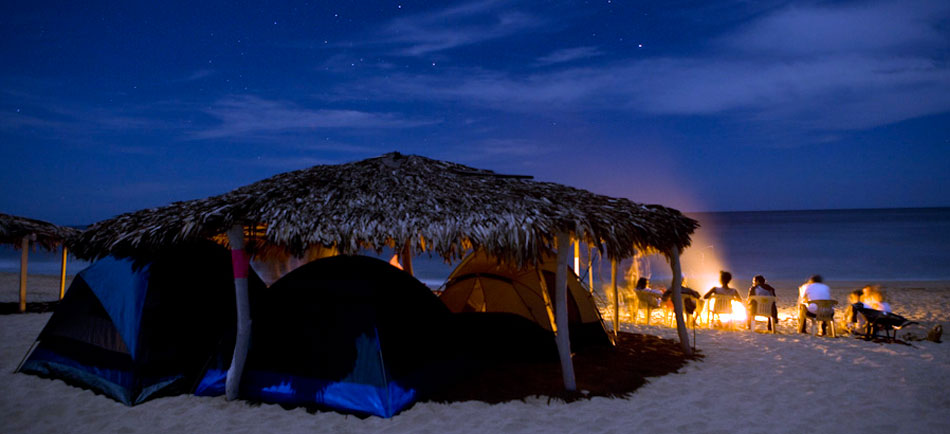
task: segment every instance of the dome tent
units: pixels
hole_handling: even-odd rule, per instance
[[[440,298],[452,312],[490,312],[514,314],[531,320],[550,334],[552,341],[555,327],[550,319],[546,299],[556,305],[557,301],[553,294],[556,269],[554,258],[548,257],[537,267],[519,267],[507,262],[502,262],[483,252],[469,254],[453,271],[447,280]],[[571,347],[579,349],[585,346],[611,343],[592,295],[583,285],[572,270],[568,275],[567,283],[568,289],[567,307]]]
[[[251,294],[251,318],[254,325],[238,397],[246,399],[296,405],[317,405],[345,411],[389,417],[410,405],[430,388],[445,383],[453,352],[447,346],[452,315],[431,291],[414,277],[384,261],[372,257],[342,255],[315,260],[288,273],[264,291]],[[195,394],[206,396],[224,395],[231,351],[227,348],[200,381]]]
[[[118,258],[109,256],[97,261],[79,273],[39,336],[35,348],[21,367],[22,372],[58,379],[99,392],[127,405],[135,405],[156,396],[189,393],[217,344],[234,320],[235,303],[229,253],[224,247],[206,241],[190,243],[163,251],[160,255],[147,259]]]

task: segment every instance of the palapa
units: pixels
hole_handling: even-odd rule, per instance
[[[554,293],[556,309],[557,343],[566,390],[576,389],[568,337],[566,290],[567,247],[571,237],[596,248],[613,259],[633,256],[636,251],[657,251],[667,255],[676,270],[680,250],[685,249],[699,223],[674,209],[613,198],[554,183],[534,181],[530,177],[506,175],[420,156],[393,153],[341,165],[322,165],[278,175],[217,196],[124,214],[92,225],[80,236],[75,255],[89,259],[112,254],[122,256],[145,254],[195,238],[227,239],[233,251],[237,315],[237,337],[226,387],[227,399],[236,399],[249,340],[251,323],[248,303],[245,249],[252,253],[266,246],[282,247],[297,255],[314,245],[330,247],[344,254],[354,254],[365,248],[381,252],[386,246],[414,253],[433,252],[447,261],[461,258],[468,250],[481,250],[499,259],[520,265],[539,264],[544,256],[557,248],[558,270]],[[689,353],[679,300],[678,279],[673,280],[679,332],[685,349]]]
[[[53,251],[59,246],[78,236],[80,231],[76,229],[57,225],[47,222],[23,217],[0,213],[0,244],[11,244],[19,248],[22,239],[29,236],[37,245],[48,251]]]
[[[62,258],[60,278],[60,291],[59,299],[63,298],[65,292],[67,245],[79,235],[80,231],[76,229],[57,225],[43,221],[0,213],[0,243],[13,245],[21,250],[21,261],[19,283],[19,312],[25,312],[27,307],[26,297],[28,257],[29,243],[32,242],[48,251],[52,251],[58,246],[62,246]]]
[[[312,244],[334,247],[346,255],[365,249],[380,251],[386,247],[402,248],[407,242],[414,253],[433,252],[448,261],[460,259],[468,249],[482,249],[500,259],[522,264],[538,263],[543,253],[553,251],[556,232],[563,231],[611,257],[626,258],[638,251],[657,251],[669,255],[675,247],[682,252],[699,223],[676,210],[657,205],[644,205],[550,182],[541,182],[414,155],[391,154],[340,165],[322,165],[281,174],[220,195],[132,212],[93,224],[80,237],[73,251],[77,257],[91,259],[113,254],[124,256],[157,250],[186,240],[221,236],[234,224],[246,225],[249,251],[264,244],[280,246],[299,254]]]

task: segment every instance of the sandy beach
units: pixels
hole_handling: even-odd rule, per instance
[[[0,315],[0,419],[4,433],[82,433],[105,432],[138,433],[179,432],[560,432],[798,432],[819,431],[875,433],[914,432],[950,432],[950,394],[950,343],[919,342],[884,344],[843,337],[834,339],[793,333],[792,311],[795,282],[772,282],[779,291],[781,322],[776,335],[744,331],[696,330],[696,342],[706,359],[690,363],[677,374],[654,378],[627,399],[597,398],[567,404],[539,398],[493,405],[477,402],[447,404],[419,403],[391,419],[361,418],[330,412],[309,413],[303,409],[285,410],[281,406],[185,396],[156,399],[132,408],[59,381],[12,373],[51,314]],[[923,324],[909,332],[923,333],[935,323],[950,324],[950,282],[885,282],[894,311]],[[30,276],[30,301],[53,300],[58,293],[58,277]],[[676,332],[669,327],[623,324],[623,330],[673,338]],[[16,301],[16,275],[0,275],[0,301]],[[865,282],[830,282],[836,296],[843,301],[845,293]]]

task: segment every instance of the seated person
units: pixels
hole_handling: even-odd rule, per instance
[[[900,327],[914,323],[906,318],[892,312],[889,303],[885,301],[886,297],[886,293],[877,286],[865,286],[862,290],[862,295],[861,302],[854,305],[854,310],[856,311],[859,318],[863,318],[866,322],[863,328],[859,330],[868,338],[877,335],[879,331],[891,329],[894,327]]]
[[[640,277],[637,281],[635,288],[634,287],[635,291],[644,291],[656,296],[656,301],[650,304],[655,307],[659,307],[660,303],[660,299],[663,293],[662,291],[648,287],[648,279],[644,277]]]
[[[726,296],[741,301],[741,298],[737,290],[728,286],[729,282],[731,282],[732,276],[730,272],[724,271],[720,271],[720,280],[721,286],[712,288],[703,296],[703,299],[708,299],[715,296]]]
[[[695,311],[697,307],[693,299],[684,297],[683,300],[684,304],[683,305],[684,313],[691,316]],[[666,305],[668,309],[673,309],[672,298],[673,292],[671,287],[662,293],[661,300]],[[700,298],[700,294],[696,291],[687,287],[684,280],[684,282],[681,286],[680,294],[688,295],[698,299]]]
[[[704,301],[713,298],[724,298],[736,300],[741,302],[742,300],[737,290],[728,286],[729,282],[731,282],[732,276],[730,272],[724,271],[720,271],[720,280],[721,286],[710,289],[703,297]],[[731,314],[732,312],[731,304],[727,304],[727,311],[719,313],[726,313]]]
[[[845,312],[845,327],[853,334],[864,334],[866,331],[866,327],[867,321],[865,315],[861,312],[866,306],[861,302],[863,294],[862,290],[855,290],[848,294],[849,300]]]
[[[873,286],[869,285],[864,287],[862,290],[862,302],[866,307],[886,313],[891,313],[892,311],[890,305],[886,301],[886,293],[878,286]]]
[[[776,297],[775,289],[766,283],[764,276],[760,275],[756,275],[753,279],[753,284],[750,288],[748,293],[749,297],[756,296],[769,296]],[[757,308],[755,300],[749,300],[749,314],[747,317],[747,328],[751,330],[754,317],[753,312],[756,312]],[[772,331],[772,324],[778,324],[778,316],[776,303],[773,303],[771,316],[773,320],[767,330]]]
[[[831,300],[830,288],[823,283],[822,275],[813,275],[806,283],[799,288],[799,333],[806,333],[806,318],[815,318],[817,311],[817,304],[808,302],[814,300]],[[823,336],[826,332],[826,323],[821,323],[821,333]]]

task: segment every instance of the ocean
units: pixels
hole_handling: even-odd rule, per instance
[[[738,282],[747,282],[754,274],[763,274],[770,280],[804,280],[812,274],[821,274],[828,280],[894,281],[899,280],[950,280],[950,208],[914,208],[909,209],[828,210],[695,213],[689,215],[699,220],[702,226],[694,237],[693,246],[684,253],[684,272],[688,278],[718,272],[719,268],[732,271]],[[416,275],[430,286],[439,287],[453,268],[438,258],[423,255],[413,260]],[[30,251],[29,274],[59,274],[59,252]],[[10,246],[0,246],[0,272],[18,272],[20,254]],[[641,266],[654,279],[669,278],[668,265],[658,257]],[[610,269],[595,256],[594,267],[596,280],[608,275]],[[67,272],[74,275],[89,264],[69,257]],[[629,268],[630,261],[622,265]]]

